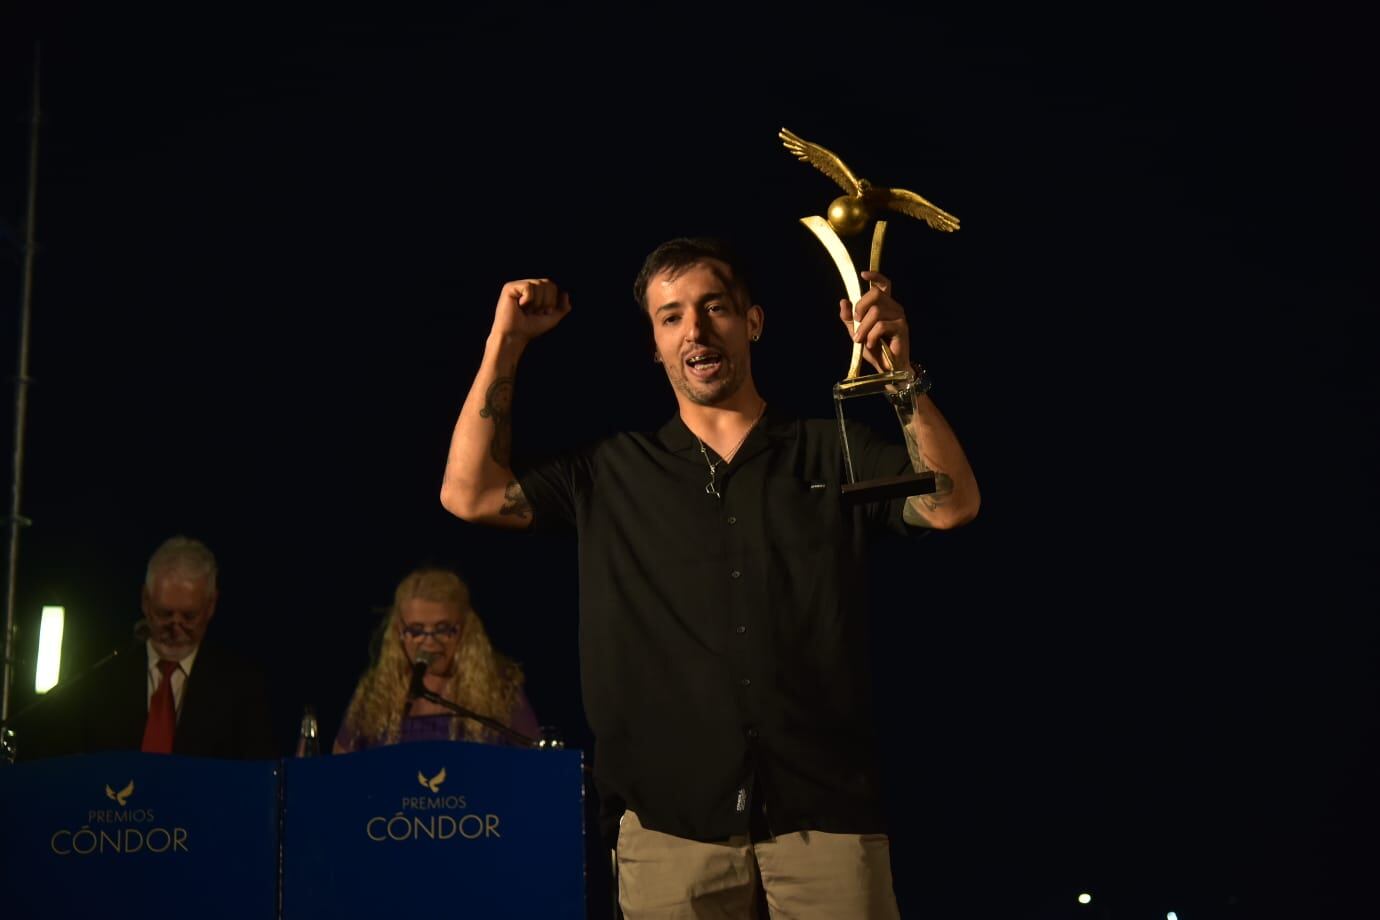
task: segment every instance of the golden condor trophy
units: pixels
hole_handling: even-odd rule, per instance
[[[959,228],[959,220],[913,192],[904,189],[880,187],[856,176],[837,154],[819,145],[809,142],[783,127],[778,134],[786,149],[802,161],[812,165],[842,187],[845,193],[831,201],[826,218],[815,215],[799,218],[825,248],[840,272],[849,301],[854,305],[854,327],[860,319],[855,309],[862,296],[860,277],[842,237],[860,234],[874,218],[868,270],[879,272],[887,221],[876,217],[881,210],[891,210],[920,219],[936,230],[952,232]],[[897,400],[909,400],[917,379],[912,368],[893,368],[889,348],[880,349],[886,369],[878,373],[862,375],[862,343],[853,343],[850,365],[845,379],[835,384],[833,394],[848,482],[842,485],[842,496],[847,503],[885,500],[897,497],[933,493],[936,479],[933,472],[915,473],[858,482],[845,424],[844,402],[864,396],[881,396],[896,404]]]

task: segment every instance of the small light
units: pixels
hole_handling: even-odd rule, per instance
[[[46,606],[42,609],[35,679],[35,691],[43,695],[58,683],[60,670],[63,627],[66,610],[60,606]]]
[[[1077,898],[1078,903],[1086,905],[1091,903],[1093,897],[1088,893],[1080,893]]]
[[[1170,910],[1166,916],[1166,920],[1178,920],[1177,912]]]

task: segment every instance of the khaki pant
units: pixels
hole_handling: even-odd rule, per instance
[[[891,920],[899,916],[892,885],[887,835],[855,835],[800,831],[752,843],[745,835],[717,843],[692,841],[644,828],[631,810],[621,821],[616,851],[619,902],[626,920],[674,920],[678,918],[740,918],[757,920],[758,884],[763,885],[771,919],[810,920]]]

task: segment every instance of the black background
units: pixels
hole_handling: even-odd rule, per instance
[[[517,452],[539,454],[617,428],[658,425],[674,408],[628,291],[644,252],[670,235],[726,234],[750,257],[767,323],[754,371],[771,403],[823,415],[849,352],[834,313],[840,282],[797,217],[822,212],[837,190],[775,140],[781,125],[835,150],[864,178],[913,189],[962,218],[961,232],[943,236],[910,219],[893,221],[884,265],[914,324],[914,347],[979,476],[985,505],[973,526],[908,547],[878,546],[874,669],[887,751],[896,889],[907,916],[1350,917],[1374,913],[1378,755],[1375,598],[1377,414],[1373,66],[1359,23],[1323,13],[1207,17],[1168,9],[907,14],[852,3],[831,15],[707,5],[660,13],[501,4],[436,18],[306,22],[250,18],[110,18],[60,26],[12,13],[0,33],[0,303],[18,315],[33,40],[42,36],[43,106],[30,399],[17,614],[20,655],[32,656],[41,604],[66,604],[68,675],[127,636],[148,553],[173,532],[202,537],[220,558],[222,598],[212,635],[261,661],[275,684],[277,731],[286,752],[303,704],[315,703],[333,733],[396,580],[422,561],[456,566],[499,648],[524,662],[536,711],[578,747],[590,743],[578,695],[573,549],[560,541],[479,530],[449,518],[436,501],[450,430],[480,356],[500,284],[547,274],[573,292],[575,313],[523,360],[517,391]],[[15,703],[31,698],[31,665],[19,667]],[[600,862],[591,862],[591,900],[602,909]],[[14,321],[0,341],[13,374]]]

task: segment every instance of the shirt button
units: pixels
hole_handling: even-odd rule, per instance
[[[742,573],[738,570],[732,570],[730,573],[730,577],[734,579],[739,579]]]
[[[727,522],[730,526],[736,524],[737,520],[736,516],[730,516],[727,518]]]
[[[741,686],[746,687],[750,686],[751,682],[750,678],[745,677],[740,680]]]
[[[744,625],[739,625],[735,627],[735,632],[740,635],[745,634],[748,628]]]

